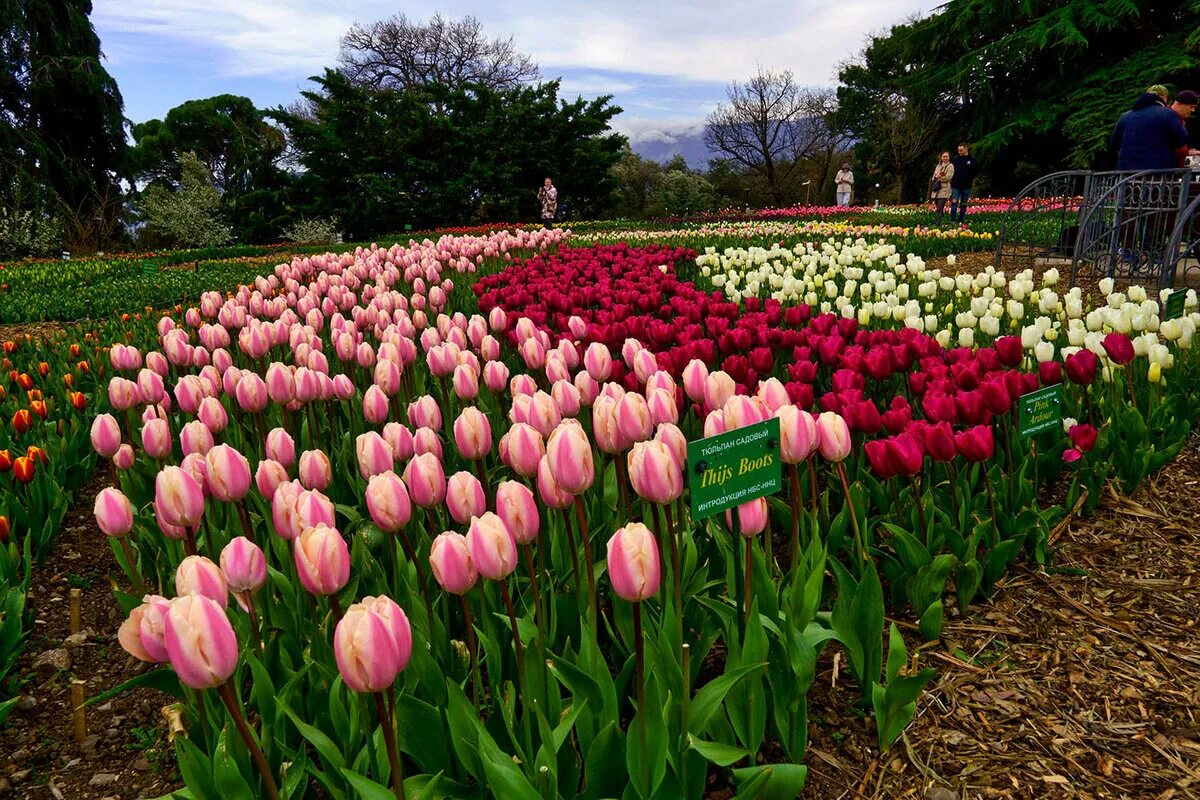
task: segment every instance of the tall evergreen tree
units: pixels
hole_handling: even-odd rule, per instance
[[[42,192],[42,201],[48,205],[59,202],[68,212],[90,215],[97,204],[106,203],[115,194],[125,152],[123,102],[116,82],[103,67],[99,38],[90,21],[92,0],[0,0],[0,133],[7,178],[32,182]]]

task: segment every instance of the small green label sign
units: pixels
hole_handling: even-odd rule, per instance
[[[780,424],[776,417],[763,422],[711,437],[688,443],[687,450],[690,505],[693,519],[702,519],[757,498],[776,493],[782,489],[782,467],[780,455]]]
[[[1062,416],[1062,384],[1055,384],[1021,396],[1018,400],[1019,422],[1019,431],[1022,436],[1031,436],[1057,426],[1061,426]]]
[[[157,274],[158,270],[158,266],[155,262],[148,260],[144,260],[141,265],[141,272],[143,277],[148,277]]]
[[[1184,313],[1187,292],[1183,290],[1173,290],[1165,302],[1163,321],[1181,318]]]

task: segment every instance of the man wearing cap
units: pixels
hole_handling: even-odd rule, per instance
[[[1170,170],[1177,167],[1177,149],[1186,146],[1188,138],[1187,132],[1180,115],[1165,106],[1166,92],[1162,87],[1155,85],[1139,97],[1130,110],[1121,116],[1112,134],[1111,141],[1112,148],[1118,152],[1117,169],[1125,171],[1154,170]]]
[[[1174,101],[1170,107],[1179,117],[1187,131],[1186,121],[1191,117],[1200,101],[1200,95],[1191,90],[1182,90],[1177,93]],[[1186,143],[1175,151],[1177,167],[1184,167],[1188,165],[1188,156],[1198,153]]]

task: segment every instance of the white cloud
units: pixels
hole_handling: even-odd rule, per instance
[[[683,138],[703,135],[705,124],[692,119],[663,120],[621,116],[614,120],[613,125],[615,129],[629,138],[631,145],[655,143],[674,144]]]
[[[436,5],[428,0],[417,0],[404,10],[417,19],[439,10],[449,16],[475,13],[492,35],[514,36],[517,44],[540,62],[548,75],[564,69],[607,70],[722,83],[747,76],[758,66],[792,69],[803,83],[826,84],[833,82],[838,64],[861,48],[865,34],[940,4],[935,0],[746,0],[732,4],[724,0],[663,0],[649,5],[642,0],[609,0],[601,4],[579,0],[522,0],[501,4],[471,0],[454,0]],[[214,65],[220,74],[232,76],[289,76],[310,74],[335,61],[338,40],[352,22],[373,20],[396,12],[394,3],[381,0],[272,0],[258,3],[241,0],[160,0],[132,3],[127,0],[96,0],[93,18],[103,37],[124,33],[154,36],[163,42],[164,50],[144,57],[169,58],[171,38],[209,47],[219,54]],[[599,86],[602,92],[629,90],[615,84],[577,79],[575,86]],[[113,58],[134,57],[123,47]]]

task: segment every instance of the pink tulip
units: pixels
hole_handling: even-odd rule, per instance
[[[281,484],[288,481],[288,474],[286,469],[279,463],[269,459],[265,459],[259,462],[255,475],[255,484],[262,497],[270,503],[273,499],[276,491]]]
[[[128,470],[133,466],[135,459],[135,455],[131,445],[126,443],[119,446],[116,452],[113,456],[113,462],[117,469],[124,470]]]
[[[199,523],[204,511],[204,494],[200,486],[190,474],[178,467],[166,466],[156,477],[156,493],[155,500],[157,508],[164,521],[169,525],[182,528],[191,528]]]
[[[206,397],[201,402],[198,412],[198,419],[215,434],[219,434],[224,431],[228,424],[228,415],[220,401],[215,397]]]
[[[412,501],[422,508],[431,508],[441,504],[444,500],[446,493],[446,480],[441,462],[436,456],[430,453],[416,455],[408,464],[404,472],[404,481],[407,486]]]
[[[509,375],[509,371],[506,365],[499,361],[491,360],[485,364],[483,372],[483,380],[488,389],[494,393],[502,393],[508,383]]]
[[[654,503],[665,505],[672,502],[681,496],[683,488],[683,478],[680,466],[668,445],[660,441],[637,442],[627,456],[628,469],[630,482],[635,492],[642,498]]]
[[[327,455],[322,450],[309,450],[302,453],[299,460],[299,481],[307,489],[325,490],[332,481],[332,465]]]
[[[641,602],[656,594],[661,584],[661,565],[657,544],[649,529],[642,523],[630,523],[616,531],[607,543],[607,567],[613,588],[617,595],[630,602]]]
[[[579,414],[582,403],[580,391],[568,380],[563,379],[553,383],[551,395],[562,417],[573,418]]]
[[[478,574],[470,554],[467,538],[460,534],[448,531],[439,535],[432,543],[429,558],[434,577],[443,589],[451,594],[464,595],[476,584]]]
[[[780,441],[781,457],[786,464],[797,464],[803,462],[816,450],[819,444],[816,422],[810,413],[790,404],[785,404],[776,410],[776,415],[779,419],[781,437]]]
[[[332,387],[334,395],[340,400],[346,401],[355,396],[355,388],[349,377],[344,374],[339,374],[332,379]]]
[[[431,453],[437,457],[440,462],[443,458],[443,447],[439,436],[433,429],[427,428],[420,428],[413,434],[413,440],[414,452],[417,454]]]
[[[535,498],[531,490],[523,484],[515,481],[505,481],[500,483],[496,495],[497,514],[505,524],[518,544],[528,544],[536,538],[540,527],[540,517]]]
[[[166,598],[155,595],[145,595],[143,599],[143,603],[132,610],[126,620],[122,622],[118,632],[118,641],[126,652],[142,661],[153,663],[164,663],[169,660],[163,636],[164,632],[165,615],[170,606]]]
[[[143,448],[148,455],[157,460],[163,460],[170,457],[173,444],[168,423],[165,419],[155,418],[146,423],[143,427],[141,433]]]
[[[296,505],[296,501],[304,490],[298,481],[285,481],[278,484],[271,499],[272,507],[272,522],[277,534],[282,538],[289,541],[294,540],[299,536],[302,530]]]
[[[687,459],[687,439],[680,429],[676,425],[668,424],[658,425],[654,439],[667,445],[681,470],[685,464]]]
[[[656,426],[663,424],[674,424],[678,422],[678,409],[674,393],[663,389],[648,390],[647,403],[652,423]]]
[[[240,595],[257,592],[266,582],[268,572],[264,553],[258,546],[245,537],[235,537],[223,548],[220,555],[220,566],[226,580],[228,587],[240,604],[244,602]]]
[[[412,646],[410,625],[403,611],[390,598],[382,597],[366,597],[361,603],[352,604],[337,625],[334,636],[334,653],[339,672],[348,687],[357,692],[379,692],[390,688],[409,660]]]
[[[161,375],[150,369],[143,369],[139,374],[137,383],[142,402],[151,406],[161,402],[166,393],[163,379]]]
[[[428,395],[423,395],[408,405],[408,415],[409,424],[416,428],[425,427],[440,430],[442,426],[442,417],[440,409],[435,399]]]
[[[397,361],[390,359],[381,359],[374,367],[374,385],[388,397],[394,396],[399,392],[401,383],[401,366]]]
[[[394,451],[378,432],[370,431],[358,436],[355,441],[355,451],[360,475],[365,479],[382,472],[389,471],[393,465]]]
[[[852,443],[849,429],[845,420],[835,412],[824,412],[816,418],[816,427],[819,452],[824,459],[833,462],[840,462],[847,458],[851,450]]]
[[[559,509],[566,509],[573,505],[575,498],[561,486],[555,478],[551,469],[548,456],[543,456],[539,463],[537,479],[538,494],[544,504],[550,508]]]
[[[255,372],[245,371],[238,382],[236,388],[236,399],[241,410],[251,413],[258,413],[264,410],[269,399],[265,382]]]
[[[369,513],[376,526],[386,532],[393,533],[403,528],[411,518],[412,506],[407,487],[401,478],[392,471],[386,471],[373,476],[368,481],[365,498]]]
[[[204,396],[204,385],[196,375],[186,375],[180,379],[175,388],[174,392],[176,403],[180,410],[186,414],[195,414]]]
[[[600,386],[590,374],[585,371],[581,371],[576,374],[573,382],[575,387],[579,393],[580,404],[585,407],[590,407],[598,396],[600,391]]]
[[[335,507],[332,501],[318,490],[303,490],[295,497],[295,513],[299,528],[302,532],[306,528],[323,525],[327,527],[336,527],[336,520]]]
[[[297,572],[302,584],[307,591],[315,595],[332,595],[340,591],[349,580],[350,568],[350,557],[346,543],[338,531],[325,525],[305,529],[295,541],[294,553]]]
[[[704,388],[704,404],[708,410],[718,410],[723,408],[728,399],[734,395],[736,388],[733,378],[723,371],[709,373],[705,381]],[[687,380],[685,376],[685,389]]]
[[[270,431],[267,436],[265,449],[267,458],[279,463],[289,469],[296,461],[296,450],[294,441],[288,432],[283,428],[275,428]]]
[[[171,664],[180,679],[185,685],[198,690],[214,688],[224,683],[232,676],[238,662],[238,642],[222,606],[202,595],[187,595],[171,600],[165,616],[164,629],[165,648]]]
[[[414,440],[413,435],[409,428],[399,423],[391,422],[385,425],[382,432],[383,438],[392,447],[394,460],[399,461],[406,461],[411,458],[414,452]]]
[[[682,378],[685,394],[695,403],[704,402],[709,373],[705,363],[698,359],[694,359],[685,366],[682,374]]]
[[[507,315],[503,309],[498,306],[492,309],[488,317],[488,322],[492,331],[496,333],[502,333],[506,331],[508,326]]]
[[[464,408],[454,423],[453,429],[456,446],[462,456],[469,460],[477,460],[484,457],[490,451],[492,444],[492,435],[490,425],[485,415],[472,405]]]
[[[545,452],[542,436],[536,429],[525,423],[516,423],[502,438],[499,445],[499,451],[502,461],[522,477],[529,477],[536,474],[538,463]]]
[[[193,477],[196,482],[201,488],[206,500],[211,494],[207,474],[207,464],[204,457],[197,453],[192,453],[185,456],[181,462],[180,467]]]
[[[639,382],[644,384],[659,369],[656,357],[650,350],[642,349],[634,357],[632,366],[635,376]]]
[[[208,426],[200,420],[194,420],[185,424],[180,434],[180,442],[183,455],[197,454],[203,457],[213,447],[214,441],[212,433]]]
[[[738,532],[740,536],[750,538],[763,532],[766,528],[768,521],[768,506],[765,498],[760,497],[736,507],[738,518]],[[727,510],[725,514],[726,525],[731,531],[733,527],[732,510]]]
[[[538,391],[531,397],[527,422],[539,432],[543,437],[547,437],[561,421],[561,415],[551,395],[543,391]]]
[[[371,385],[366,391],[363,398],[363,417],[369,423],[375,425],[383,424],[387,420],[389,411],[388,399],[384,392],[376,385]]]
[[[234,448],[226,444],[222,444],[213,447],[205,456],[207,484],[212,496],[223,502],[237,502],[243,499],[249,491],[251,483],[251,473],[248,460]]]
[[[733,395],[727,399],[722,409],[723,421],[723,427],[725,431],[730,431],[763,421],[763,415],[759,408],[751,398],[744,395]]]
[[[783,383],[773,377],[760,383],[757,393],[757,397],[766,411],[768,416],[776,415],[779,409],[791,402]]]
[[[468,364],[458,364],[453,371],[453,391],[460,400],[473,400],[478,396],[479,388],[479,377],[477,371]]]
[[[703,436],[706,438],[720,434],[725,432],[724,421],[724,416],[721,409],[716,409],[709,412],[706,416],[703,428]]]
[[[109,487],[102,490],[96,497],[94,505],[94,513],[97,524],[101,531],[108,536],[119,538],[125,536],[132,529],[134,518],[134,511],[132,505],[128,499],[119,489]]]
[[[292,402],[296,395],[296,388],[294,374],[286,365],[275,361],[268,368],[265,381],[268,395],[272,401],[278,405],[284,406]]]
[[[598,382],[607,381],[611,373],[612,359],[609,349],[603,344],[599,342],[592,342],[584,353],[583,365],[588,375]]]
[[[488,512],[472,520],[466,537],[470,556],[479,574],[491,580],[502,580],[512,573],[517,563],[517,553],[515,539],[503,521],[495,513]]]
[[[228,595],[228,588],[225,577],[220,568],[208,558],[197,555],[185,557],[178,566],[175,575],[176,595],[185,595],[200,594],[218,603],[223,608],[227,607]]]
[[[615,409],[616,424],[623,440],[631,444],[649,439],[652,435],[654,423],[645,398],[640,394],[633,392],[628,392],[617,403]]]
[[[460,471],[450,476],[447,482],[446,505],[452,518],[460,524],[467,524],[472,517],[478,516],[485,512],[487,507],[487,500],[482,486],[478,478],[466,471]]]
[[[580,424],[567,422],[559,425],[552,433],[546,447],[546,455],[549,470],[557,484],[567,493],[574,495],[582,494],[590,488],[595,478],[594,460],[592,450],[586,434]]]
[[[594,402],[592,408],[592,431],[598,448],[604,453],[613,454],[619,453],[628,448],[630,443],[622,433],[617,421],[616,411],[617,401],[608,396],[601,394]]]
[[[98,455],[107,458],[114,457],[121,445],[121,434],[119,425],[113,415],[105,413],[97,416],[91,425],[90,436],[92,447]]]

